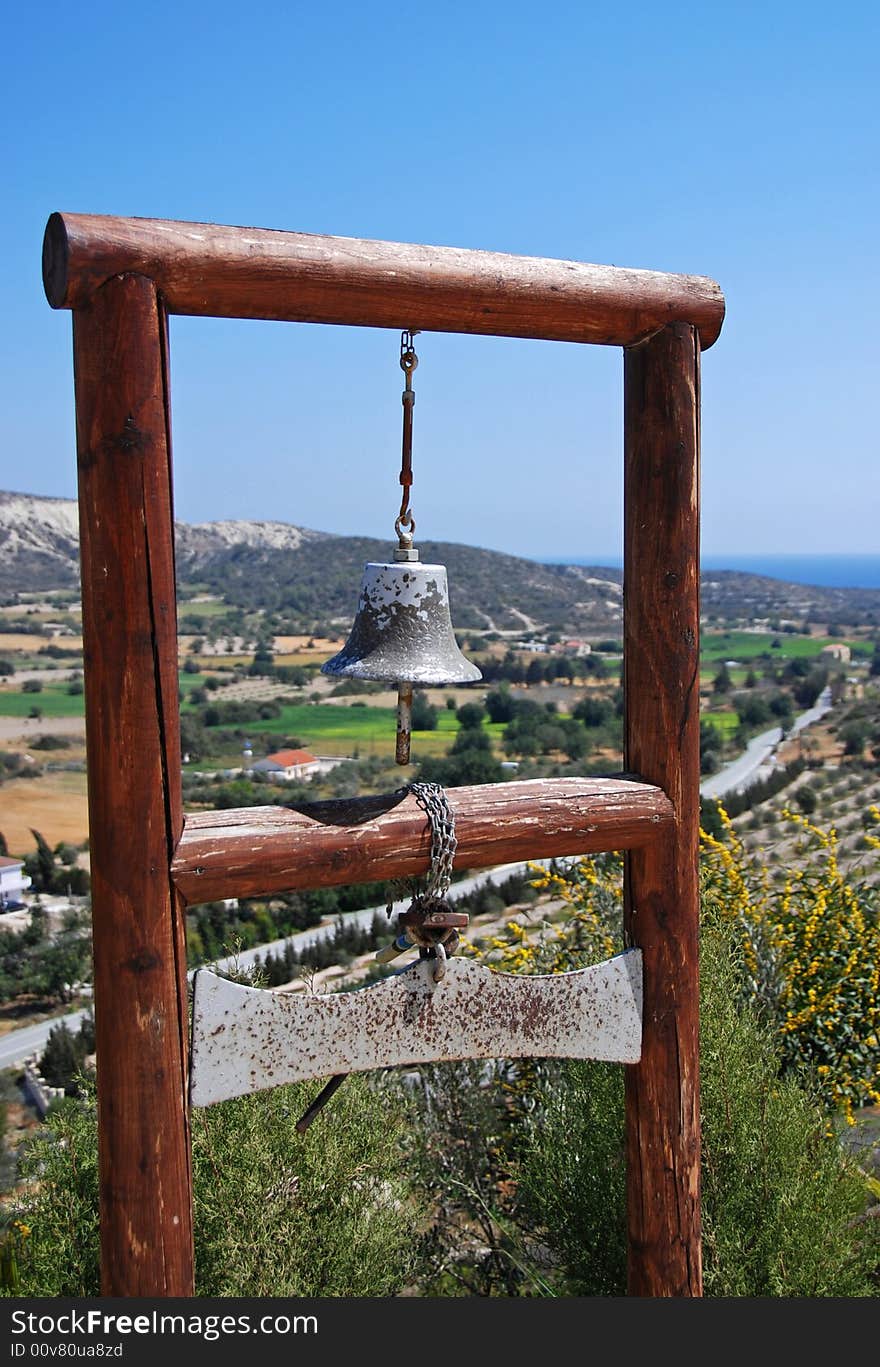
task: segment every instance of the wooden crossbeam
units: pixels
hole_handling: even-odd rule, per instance
[[[420,875],[429,869],[431,829],[414,797],[404,788],[384,797],[310,803],[295,810],[271,806],[188,814],[172,863],[172,878],[179,892],[189,904],[296,889]],[[449,789],[447,793],[456,828],[458,868],[486,868],[512,861],[646,847],[671,832],[674,809],[662,789],[631,776],[529,780]]]
[[[368,240],[212,224],[54,212],[47,222],[43,247],[43,279],[48,300],[54,308],[79,308],[108,278],[133,271],[154,281],[169,313],[414,329],[627,346],[646,338],[673,321],[691,322],[699,329],[703,350],[720,334],[726,305],[718,284],[704,277],[440,246]]]

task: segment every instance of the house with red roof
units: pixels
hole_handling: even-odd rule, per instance
[[[269,755],[250,766],[250,771],[264,774],[273,780],[281,782],[307,779],[320,770],[320,762],[313,754],[303,749],[285,749]]]

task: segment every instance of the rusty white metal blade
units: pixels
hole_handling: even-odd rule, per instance
[[[292,1082],[392,1066],[468,1058],[571,1057],[634,1063],[640,1059],[642,1030],[642,955],[634,948],[592,967],[556,975],[515,975],[493,971],[471,960],[450,959],[444,978],[434,983],[431,960],[420,960],[406,970],[371,987],[338,994],[283,993],[243,987],[202,968],[195,974],[190,1083],[190,1102],[197,1107]]]

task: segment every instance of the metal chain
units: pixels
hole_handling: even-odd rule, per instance
[[[457,843],[454,818],[445,790],[437,783],[416,783],[408,786],[428,818],[432,835],[431,859],[425,896],[444,899],[449,889]]]
[[[403,408],[402,462],[399,481],[403,488],[399,514],[395,522],[395,530],[402,544],[411,544],[415,528],[415,523],[410,505],[410,490],[413,482],[412,469],[412,429],[415,394],[412,384],[412,375],[418,364],[418,358],[414,348],[413,339],[417,332],[406,330],[401,333],[400,352],[400,365],[405,374],[406,386],[402,396]]]

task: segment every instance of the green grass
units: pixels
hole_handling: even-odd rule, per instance
[[[739,726],[739,715],[734,711],[727,711],[723,712],[700,712],[700,722],[704,721],[711,725],[724,737],[733,734]]]
[[[782,633],[757,633],[738,631],[719,633],[703,631],[701,638],[701,658],[705,661],[718,661],[724,659],[749,660],[765,654],[774,659],[813,658],[818,657],[823,647],[834,641],[839,643],[840,637],[811,637]],[[869,642],[848,639],[844,643],[849,645],[854,654],[870,655],[873,648]],[[776,648],[770,644],[777,639],[781,644]]]
[[[233,611],[229,604],[219,601],[196,602],[188,601],[178,605],[178,620],[182,623],[191,617],[221,617]]]
[[[72,696],[66,692],[66,688],[44,687],[41,692],[0,691],[0,715],[27,718],[34,707],[40,708],[43,717],[59,717],[80,716],[84,715],[84,698],[82,694]]]
[[[183,671],[179,671],[179,688],[181,693],[184,694],[184,701],[188,701],[188,695],[193,691],[204,686],[208,676],[201,673],[190,673]]]
[[[378,753],[393,752],[396,729],[396,708],[365,706],[342,706],[331,704],[284,704],[278,716],[242,724],[249,735],[285,733],[296,737],[312,749],[329,754],[347,754],[356,749]],[[459,724],[453,712],[440,709],[436,731],[413,731],[413,742],[420,754],[440,755],[447,751],[459,729]],[[486,723],[485,728],[497,747],[505,730],[502,723]]]
[[[394,732],[396,725],[396,712],[394,708],[340,706],[329,704],[302,705],[298,704],[283,704],[279,714],[271,718],[247,723],[247,730],[254,733],[283,731],[302,736],[341,740],[352,738],[356,740],[369,738],[371,734],[388,730]]]

